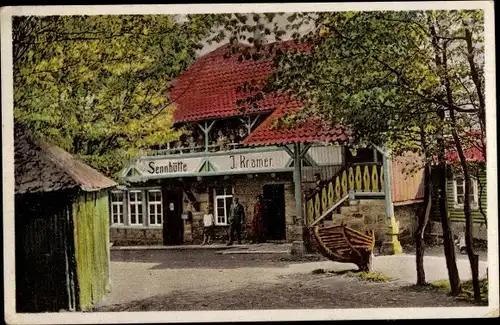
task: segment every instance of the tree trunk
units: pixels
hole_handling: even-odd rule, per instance
[[[424,182],[425,186],[424,195],[424,210],[421,215],[419,215],[418,225],[417,229],[415,233],[416,249],[416,259],[417,281],[416,285],[425,285],[426,281],[425,279],[424,260],[425,247],[424,243],[424,239],[425,229],[428,222],[431,210],[432,204],[432,189],[431,178],[430,165],[426,160],[426,164],[424,172]]]
[[[466,249],[471,268],[474,295],[474,299],[480,302],[481,296],[479,280],[478,257],[474,252],[473,245],[473,227],[471,207],[469,194],[471,190],[471,184],[470,175],[461,143],[455,128],[452,132],[455,143],[460,160],[463,172],[465,185],[464,192],[464,205],[463,209],[465,218],[465,237]]]
[[[451,289],[451,294],[456,297],[461,291],[460,279],[456,262],[455,248],[448,213],[447,190],[447,171],[444,152],[444,139],[439,139],[441,149],[439,155],[439,182],[438,180],[439,188],[439,209],[443,234],[443,243],[449,280]]]
[[[476,179],[477,179],[478,189],[478,204],[479,210],[483,218],[484,223],[487,228],[487,215],[482,204],[483,194],[483,192],[485,185],[480,179],[480,172],[477,172]],[[475,167],[478,168],[479,170],[479,167]]]
[[[473,231],[472,214],[469,194],[471,191],[471,182],[469,169],[458,132],[457,127],[456,117],[454,109],[450,109],[449,113],[452,127],[451,131],[462,169],[464,178],[464,205],[463,209],[464,213],[466,226],[465,235],[466,248],[471,268],[474,296],[475,301],[480,301],[481,296],[479,280],[478,259],[473,250]],[[453,97],[449,79],[447,75],[447,43],[445,42],[443,49],[443,65],[445,69],[445,75],[444,82],[448,104],[453,105]]]
[[[447,190],[447,181],[446,152],[445,142],[441,129],[441,137],[437,140],[438,148],[438,159],[439,179],[438,183],[439,201],[439,209],[443,233],[443,244],[451,290],[452,296],[457,296],[461,291],[460,280],[456,263],[455,248],[453,238],[451,231],[450,222],[448,213]],[[440,54],[443,47],[438,44],[442,41],[437,35],[435,25],[435,21],[429,25],[432,39],[432,44],[435,51],[435,62],[440,71],[443,66],[443,61]],[[439,119],[444,123],[446,115],[444,111],[438,107],[436,109]],[[440,79],[444,79],[441,75]]]

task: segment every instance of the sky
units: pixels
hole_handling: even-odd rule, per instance
[[[222,42],[209,44],[205,40],[204,46],[198,53],[199,56],[203,55],[210,52],[223,45],[229,42],[229,37],[226,37]],[[288,23],[287,16],[283,15],[283,16],[278,15],[273,19],[273,23],[267,22],[267,19],[262,19],[263,23],[265,20],[264,26],[266,27],[273,28],[274,22],[278,23],[278,26],[282,26],[284,28]],[[306,34],[314,28],[313,23],[308,25],[304,25],[297,31],[301,34]],[[282,40],[288,40],[292,38],[291,36],[294,31],[288,31],[282,38]],[[269,35],[268,38],[270,42],[274,42],[274,35]],[[244,34],[248,37],[252,37],[254,35],[251,33]],[[249,18],[248,21],[253,22],[251,18],[251,14],[247,14]],[[240,40],[241,43],[250,44],[246,41]]]

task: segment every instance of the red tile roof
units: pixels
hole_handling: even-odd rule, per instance
[[[474,163],[481,162],[485,162],[485,158],[484,153],[482,149],[482,133],[478,131],[472,131],[463,134],[461,139],[465,157],[467,162]],[[446,137],[449,141],[447,145],[452,149],[447,149],[446,155],[446,159],[448,163],[453,164],[460,164],[460,160],[457,152],[453,142],[451,136]],[[438,162],[438,156],[436,155],[433,160],[434,164]],[[484,145],[486,145],[486,139],[484,139]]]
[[[201,57],[186,71],[179,77],[171,93],[171,99],[175,104],[174,123],[185,122],[191,122],[214,118],[237,116],[259,112],[269,112],[273,110],[280,104],[286,102],[285,97],[266,94],[262,100],[258,101],[258,108],[245,107],[244,112],[236,103],[237,99],[243,99],[255,94],[257,92],[238,93],[236,89],[248,81],[263,81],[268,78],[272,71],[273,67],[272,59],[238,61],[239,55],[235,54],[226,59],[223,55],[231,53],[231,47],[229,43]],[[282,48],[306,48],[291,42],[271,43]],[[237,44],[242,49],[250,47],[247,45]]]
[[[348,140],[348,136],[343,128],[339,125],[333,126],[325,122],[320,117],[311,117],[291,128],[285,129],[282,128],[278,129],[273,128],[274,122],[281,117],[285,116],[285,114],[299,110],[302,106],[300,103],[291,101],[286,105],[281,106],[275,111],[250,134],[243,142],[244,144],[258,146],[286,144],[302,142],[329,142],[344,143]]]
[[[483,152],[479,147],[474,146],[464,151],[464,154],[467,162],[485,162],[485,158]],[[457,151],[452,151],[454,152],[449,152],[446,157],[448,162],[453,163],[460,163],[460,161]]]

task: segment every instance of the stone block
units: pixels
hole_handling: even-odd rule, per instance
[[[292,255],[301,256],[302,256],[307,253],[307,249],[303,240],[297,240],[292,242],[292,246],[291,251]]]
[[[357,206],[341,206],[340,209],[340,214],[346,215],[349,214],[357,213],[359,211],[359,207]]]
[[[363,200],[359,200],[359,205],[364,206],[369,206],[376,207],[381,208],[379,207],[385,208],[385,200],[379,199],[375,199],[371,200],[367,199],[361,199]]]
[[[363,220],[365,224],[376,224],[377,222],[377,216],[372,214],[367,214],[365,215],[364,216],[364,220]]]

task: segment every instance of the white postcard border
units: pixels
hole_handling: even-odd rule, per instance
[[[487,156],[487,178],[497,180],[495,69],[494,18],[493,1],[452,1],[434,2],[301,3],[285,4],[200,4],[178,5],[71,6],[7,7],[1,9],[2,73],[2,133],[3,169],[4,277],[6,322],[18,324],[33,323],[44,324],[67,323],[116,323],[177,322],[205,322],[297,320],[405,319],[422,318],[464,318],[498,316],[499,305],[498,294],[499,288],[498,275],[498,196],[496,182],[488,181],[488,229],[489,307],[451,308],[393,308],[357,309],[280,310],[159,312],[93,313],[63,313],[15,314],[14,239],[14,176],[12,46],[11,17],[15,15],[88,15],[121,14],[170,14],[238,12],[243,13],[256,12],[324,11],[371,10],[418,10],[481,9],[485,10],[485,88],[487,112]]]

